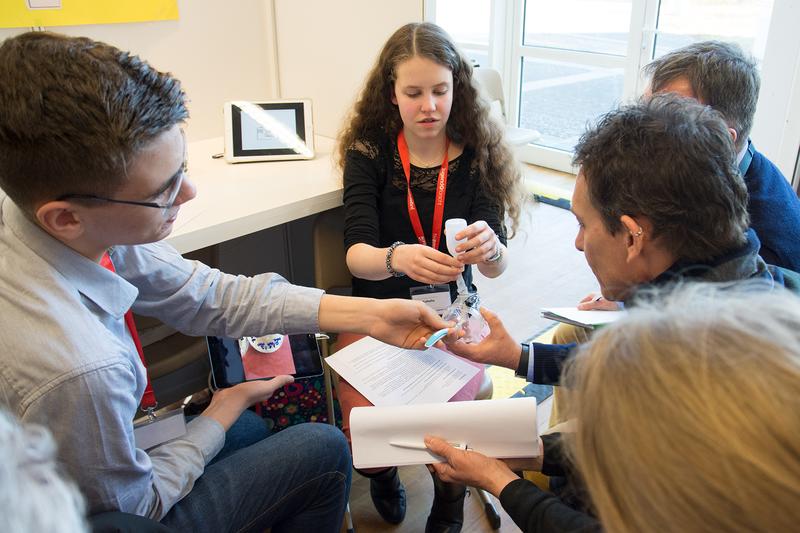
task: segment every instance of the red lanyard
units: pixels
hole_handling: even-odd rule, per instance
[[[449,164],[448,155],[450,140],[446,139],[444,158],[438,176],[431,239],[431,245],[434,249],[438,248],[441,233]],[[412,195],[410,183],[410,166],[408,146],[402,129],[397,138],[398,150],[407,183],[407,203],[409,216],[415,233],[420,244],[427,245],[417,209]]]
[[[147,383],[141,403],[141,407],[146,410],[154,409],[157,405],[155,395],[151,384],[143,351],[134,320],[132,312],[130,309],[124,315],[125,322],[133,341],[145,370],[147,379]],[[114,273],[116,271],[109,255],[106,251],[101,258],[100,265]]]

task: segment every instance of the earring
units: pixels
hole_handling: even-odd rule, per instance
[[[641,227],[639,227],[636,233],[631,232],[631,235],[635,237],[641,237],[643,234],[643,228]]]

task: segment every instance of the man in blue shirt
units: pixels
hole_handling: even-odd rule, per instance
[[[751,131],[760,89],[760,80],[756,62],[744,54],[738,45],[717,41],[705,41],[683,47],[658,58],[645,67],[645,73],[651,77],[647,93],[671,92],[695,99],[719,111],[727,122],[735,141],[738,165],[749,193],[748,208],[750,223],[761,243],[760,255],[769,264],[800,272],[800,199],[778,168],[756,149],[749,137]]]

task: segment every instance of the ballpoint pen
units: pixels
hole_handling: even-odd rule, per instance
[[[410,449],[419,450],[423,450],[430,451],[423,442],[397,441],[390,441],[389,444],[394,447]],[[466,443],[462,443],[450,442],[449,444],[455,448],[463,450],[469,449]]]

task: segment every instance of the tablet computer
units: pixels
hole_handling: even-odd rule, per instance
[[[225,137],[225,158],[229,163],[281,160],[312,159],[314,155],[313,126],[311,104],[310,100],[276,100],[263,102],[233,101],[224,103]]]
[[[315,334],[301,334],[299,335],[268,335],[260,337],[246,337],[239,339],[211,336],[206,338],[211,369],[211,377],[214,388],[223,388],[232,386],[245,381],[270,379],[278,375],[293,375],[296,379],[323,375],[323,364]]]

